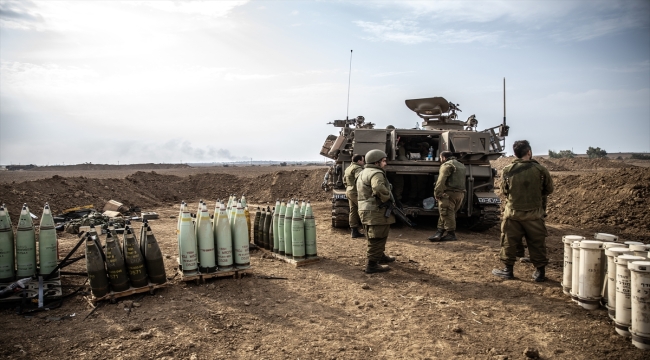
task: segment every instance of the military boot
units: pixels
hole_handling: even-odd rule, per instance
[[[455,231],[448,231],[446,235],[444,235],[441,239],[440,237],[440,241],[453,241],[457,240],[455,233]]]
[[[381,264],[386,264],[392,262],[393,262],[397,259],[395,257],[389,256],[384,253],[383,255],[382,253],[382,258],[377,262]]]
[[[513,269],[513,265],[505,265],[505,269],[493,269],[492,274],[499,277],[506,279],[512,279],[514,278]]]
[[[437,232],[432,236],[428,238],[428,240],[433,241],[439,241],[443,235],[445,231],[443,230],[445,229],[437,229]]]
[[[389,267],[385,265],[381,265],[376,261],[368,261],[366,266],[365,273],[369,274],[389,271],[390,269]]]
[[[351,230],[351,238],[359,238],[364,237],[364,233],[363,235],[359,230],[358,227],[352,227]]]
[[[533,273],[532,278],[533,278],[535,282],[543,282],[546,280],[545,273],[545,267],[543,266],[541,267],[536,268],[536,271]]]

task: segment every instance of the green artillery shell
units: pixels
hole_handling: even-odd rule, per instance
[[[199,271],[202,273],[209,273],[216,272],[217,268],[214,245],[214,234],[210,224],[210,217],[206,206],[204,207],[199,216],[199,227],[197,233],[197,239],[199,246],[199,260],[200,264]]]
[[[284,224],[286,208],[286,203],[282,199],[279,209],[275,212],[279,212],[278,223],[278,230],[277,234],[278,240],[278,251],[280,255],[284,255],[285,253],[284,229]]]
[[[16,235],[16,255],[17,279],[22,279],[36,275],[36,247],[35,232],[31,216],[25,203],[20,215]]]
[[[247,228],[249,229],[248,239],[250,244],[251,237],[250,236],[251,223],[250,214],[247,204],[247,202],[245,196],[246,195],[242,195],[241,202],[244,209],[244,212],[247,224]]]
[[[260,211],[258,221],[258,226],[256,232],[258,241],[258,245],[259,247],[263,247],[263,230],[264,222],[265,210],[263,207]]]
[[[301,217],[305,218],[304,217],[305,213],[306,204],[304,200],[301,200],[300,213]]]
[[[102,297],[108,293],[109,289],[109,283],[104,263],[97,244],[90,234],[86,234],[86,246],[85,250],[86,264],[89,279],[92,293],[97,298]]]
[[[271,213],[269,216],[271,220],[270,219],[269,234],[269,247],[272,252],[273,249],[274,239],[273,224],[274,220],[273,219],[273,213],[275,212],[275,208],[273,208],[271,209]]]
[[[183,271],[182,270],[182,263],[180,260],[181,249],[180,248],[181,241],[180,240],[180,226],[181,222],[182,214],[185,209],[185,205],[186,205],[185,201],[182,201],[179,212],[178,217],[176,231],[177,243],[178,247],[179,261],[179,270]]]
[[[15,264],[13,230],[8,214],[3,204],[0,208],[0,283],[13,282],[15,278]]]
[[[231,195],[230,194],[229,199],[226,207],[227,213],[228,219],[230,224],[230,219],[232,214],[232,210],[233,196]]]
[[[226,206],[222,203],[218,213],[215,217],[214,230],[215,238],[217,249],[217,263],[219,271],[225,271],[233,269],[233,245],[232,234],[228,219]]]
[[[110,284],[113,292],[120,292],[128,290],[130,287],[129,280],[124,260],[119,245],[115,240],[116,240],[109,231],[106,240],[106,266]]]
[[[272,222],[273,244],[272,248],[273,252],[278,253],[279,251],[279,238],[278,233],[279,229],[278,225],[279,219],[280,201],[276,199],[276,205],[274,209],[273,210]]]
[[[259,227],[261,216],[261,211],[259,207],[257,207],[257,209],[255,213],[254,222],[253,237],[254,235],[254,244],[260,246],[260,242],[259,231],[260,225]]]
[[[214,234],[217,245],[217,267],[222,271],[231,270],[233,265],[232,240],[232,231],[230,231],[230,225],[228,221],[228,213],[226,208],[226,204],[222,203],[217,216],[214,221]]]
[[[89,232],[88,233],[90,237],[96,244],[103,261],[105,261],[105,254],[99,238],[99,235],[97,234],[95,226],[91,223]]]
[[[285,256],[292,257],[293,250],[292,247],[292,224],[293,210],[294,200],[292,199],[287,205],[285,213],[284,230],[285,252]]]
[[[145,254],[146,240],[146,221],[144,218],[142,221],[142,226],[140,229],[140,249],[142,254]]]
[[[164,284],[167,280],[162,253],[155,237],[150,227],[147,222],[146,227],[146,244],[144,256],[150,282],[157,284]]]
[[[307,201],[305,212],[304,224],[305,232],[305,237],[306,255],[308,258],[317,256],[316,228],[315,219],[313,215],[313,210],[309,201]]]
[[[115,240],[119,248],[121,252],[123,248],[123,247],[115,228],[114,224],[111,222],[109,222],[108,226],[107,231],[111,233],[112,236]]]
[[[196,214],[195,224],[194,231],[195,235],[197,238],[197,255],[198,253],[198,229],[201,221],[200,214],[203,208],[203,200],[200,200],[198,206],[198,208]]]
[[[245,269],[250,267],[250,260],[248,234],[245,216],[241,203],[238,203],[235,217],[233,238],[234,260],[236,269]]]
[[[185,275],[194,275],[197,271],[197,266],[196,239],[194,234],[191,215],[186,209],[182,214],[180,228],[180,245],[179,243],[180,250],[179,254],[183,273]]]
[[[234,229],[234,224],[237,208],[238,203],[236,197],[236,195],[233,195],[233,200],[230,212],[230,219],[231,231],[235,230]]]
[[[148,285],[148,278],[146,270],[144,258],[140,251],[139,245],[129,225],[127,225],[124,232],[123,249],[124,258],[131,285],[135,288],[143,287]]]
[[[43,212],[39,228],[39,274],[45,276],[50,274],[58,265],[58,244],[54,221],[48,204],[46,202]]]
[[[270,250],[272,250],[272,241],[269,236],[269,231],[271,224],[271,211],[269,207],[267,206],[266,212],[264,218],[264,226],[263,230],[264,242],[264,248]]]
[[[304,225],[304,221],[301,215],[300,207],[296,204],[294,208],[291,228],[292,230],[292,249],[293,259],[299,260],[305,258],[305,242]]]

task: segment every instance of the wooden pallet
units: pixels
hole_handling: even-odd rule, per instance
[[[197,285],[200,283],[205,283],[207,279],[216,278],[222,278],[231,277],[234,279],[241,279],[242,276],[250,272],[250,268],[248,269],[236,269],[224,271],[219,271],[211,273],[201,273],[197,271],[197,273],[192,275],[184,275],[180,269],[178,271],[182,281],[187,282],[195,281]]]
[[[140,293],[148,292],[153,295],[155,290],[161,288],[168,286],[168,282],[161,284],[156,284],[150,283],[146,286],[138,288],[131,288],[127,290],[119,292],[111,292],[103,296],[98,298],[93,296],[86,297],[87,300],[93,308],[98,301],[108,300],[112,303],[116,303],[116,299]]]
[[[269,250],[262,248],[258,248],[268,254],[269,254],[275,258],[290,264],[294,265],[295,267],[299,267],[307,265],[312,264],[321,260],[321,258],[317,256],[315,257],[311,257],[299,260],[294,259]]]

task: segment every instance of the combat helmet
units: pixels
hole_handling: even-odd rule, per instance
[[[383,158],[386,158],[387,156],[385,152],[377,149],[373,149],[373,150],[368,151],[365,156],[365,160],[367,164],[372,164],[379,161]]]

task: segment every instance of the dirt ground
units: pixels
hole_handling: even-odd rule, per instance
[[[501,281],[489,273],[498,266],[499,234],[497,227],[482,233],[458,230],[459,242],[433,244],[426,240],[436,229],[426,223],[414,229],[401,226],[392,227],[386,252],[397,257],[389,273],[366,275],[363,271],[365,263],[365,239],[350,239],[348,231],[331,228],[329,196],[319,188],[325,168],[256,168],[230,173],[176,169],[141,172],[120,173],[111,177],[91,170],[72,175],[64,171],[27,181],[11,177],[28,171],[0,173],[0,200],[8,205],[15,222],[21,204],[27,201],[39,217],[43,203],[49,200],[55,212],[76,205],[101,204],[110,199],[141,206],[143,210],[159,212],[161,219],[149,221],[164,254],[169,286],[151,295],[132,295],[113,304],[103,303],[94,313],[81,293],[70,297],[58,309],[18,316],[13,308],[0,310],[0,358],[177,359],[448,359],[524,359],[526,349],[535,349],[543,359],[642,359],[648,356],[616,333],[605,309],[588,312],[573,303],[561,290],[563,249],[560,237],[569,233],[590,237],[595,232],[608,232],[647,242],[650,234],[650,168],[612,162],[595,167],[588,163],[560,164],[553,173],[557,192],[550,197],[548,249],[551,262],[545,284],[532,282],[532,264],[517,263],[514,281]],[[269,257],[261,250],[251,251],[251,273],[241,279],[213,279],[202,285],[183,282],[176,274],[176,217],[180,200],[189,200],[189,209],[195,209],[199,199],[206,199],[211,209],[216,199],[232,193],[246,193],[252,206],[274,202],[276,198],[298,197],[312,200],[317,221],[319,262],[298,268]],[[61,254],[66,254],[77,242],[75,234],[59,233]],[[66,294],[80,286],[86,278],[63,276]],[[64,270],[85,271],[83,260]],[[500,169],[510,160],[501,158],[492,165]]]

